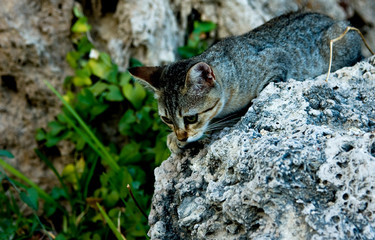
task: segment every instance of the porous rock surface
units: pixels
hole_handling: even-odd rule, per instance
[[[204,148],[186,150],[182,155],[172,155],[155,170],[156,182],[149,222],[151,227],[149,234],[152,239],[341,239],[375,239],[375,56],[361,62],[352,67],[342,69],[332,74],[327,83],[324,75],[303,81],[288,80],[287,82],[269,84],[254,101],[248,111],[235,126],[223,130],[204,142]]]
[[[57,180],[52,171],[47,171],[48,167],[40,162],[34,152],[36,147],[35,134],[37,128],[44,127],[56,116],[60,108],[59,101],[43,82],[43,80],[49,80],[60,92],[65,77],[73,72],[65,61],[65,56],[73,47],[69,36],[73,16],[72,11],[74,0],[52,0],[48,1],[30,0],[20,0],[14,1],[0,0],[0,148],[9,151],[16,157],[7,161],[44,189],[48,185],[57,184]],[[65,163],[71,159],[68,145],[66,145],[58,150],[48,155],[54,157],[54,163],[56,168],[61,171]]]
[[[243,34],[257,27],[276,16],[301,9],[309,11],[315,11],[326,14],[335,19],[339,20],[350,19],[359,28],[363,31],[371,46],[375,44],[372,36],[375,34],[372,13],[375,7],[371,0],[347,1],[337,0],[308,0],[304,1],[298,0],[223,0],[207,1],[197,0],[119,0],[113,13],[105,13],[93,26],[96,31],[95,38],[100,43],[108,50],[116,63],[123,69],[127,68],[129,57],[135,57],[146,65],[160,65],[169,63],[177,58],[177,48],[184,45],[187,35],[187,29],[191,28],[194,20],[210,21],[217,24],[217,30],[211,33],[211,37],[219,39],[233,35]],[[363,52],[367,56],[368,52]]]

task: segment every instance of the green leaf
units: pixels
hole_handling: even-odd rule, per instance
[[[108,215],[106,213],[99,203],[96,203],[97,206],[102,215],[112,231],[118,240],[126,240],[124,236],[117,230],[116,226],[112,221]]]
[[[45,144],[47,146],[45,147],[50,147],[54,146],[59,142],[67,137],[69,132],[64,132],[64,133],[57,136],[58,135],[52,135],[49,131],[47,134],[46,140],[47,140]]]
[[[109,106],[108,104],[104,104],[98,103],[98,105],[94,105],[91,109],[90,111],[91,117],[91,119],[93,119],[97,116],[101,114],[106,110],[107,110]]]
[[[41,141],[46,139],[46,132],[42,129],[40,128],[36,130],[36,133],[35,137],[37,141]]]
[[[20,196],[21,200],[25,203],[31,208],[35,211],[37,211],[39,206],[38,203],[38,193],[36,189],[32,188],[28,188],[27,190],[27,194],[26,192],[20,192]]]
[[[166,144],[166,137],[160,138],[159,135],[157,139],[161,139],[157,141],[156,140],[156,144],[153,150],[154,150],[155,156],[155,162],[156,166],[158,166],[165,160],[169,157],[171,153]]]
[[[81,17],[75,22],[71,29],[72,32],[79,33],[84,33],[90,31],[91,27],[88,23],[88,21],[86,17]]]
[[[72,164],[67,164],[64,168],[61,174],[62,178],[63,178],[67,181],[71,183],[76,183],[77,181],[76,172],[74,164],[70,163]]]
[[[138,59],[134,58],[130,58],[129,62],[130,60],[129,66],[132,67],[136,67],[143,66],[143,65]]]
[[[99,56],[99,58],[105,65],[110,67],[112,64],[112,62],[110,56],[108,54],[101,52]]]
[[[96,100],[93,94],[89,89],[85,88],[86,89],[82,89],[82,90],[77,96],[77,101],[78,99],[77,106],[78,109],[86,111],[87,110],[96,104]]]
[[[215,29],[216,29],[217,25],[215,23],[208,21],[194,21],[194,32],[200,33],[204,33],[209,32]]]
[[[48,123],[48,128],[49,126],[50,132],[48,132],[52,135],[57,135],[62,131],[66,129],[66,126],[60,123],[61,122],[54,121],[52,121]]]
[[[58,187],[54,187],[51,192],[52,199],[53,197],[56,200],[60,199],[62,197],[66,199],[68,199],[67,192],[63,189]]]
[[[193,32],[193,33],[189,35],[187,46],[193,48],[194,50],[198,50],[196,49],[200,47],[198,47],[200,42],[201,42],[201,39],[200,38],[202,33],[197,33]]]
[[[77,145],[74,147],[79,151],[83,150],[84,146],[85,148],[85,144],[86,142],[84,137],[83,139],[83,136],[75,132],[72,132],[71,136],[68,138]]]
[[[177,51],[179,55],[183,58],[190,58],[197,55],[198,53],[197,49],[189,46],[182,46],[184,47],[179,47]]]
[[[56,238],[54,239],[57,240],[66,240],[67,238],[62,234],[58,234]]]
[[[74,6],[73,11],[75,17],[80,18],[84,17],[84,16],[81,10],[76,6]]]
[[[79,52],[75,51],[70,51],[72,52],[68,52],[66,56],[66,59],[69,65],[74,69],[78,67],[78,63],[77,62],[81,56],[81,54]]]
[[[48,217],[55,213],[57,208],[57,204],[55,203],[48,203],[47,201],[44,205],[44,211],[46,216]]]
[[[10,158],[14,158],[14,157],[9,151],[5,150],[0,150],[0,157],[4,156],[5,157]]]
[[[58,192],[58,196],[59,195],[63,196],[67,199],[70,200],[68,193],[68,188],[64,182],[61,176],[53,164],[40,150],[36,149],[35,148],[35,152],[40,159],[47,165],[50,170],[52,170],[55,175],[58,179],[62,187],[63,188],[59,188],[55,187],[52,189],[52,198],[56,199],[55,200],[59,198],[56,194]],[[59,192],[57,191],[62,191],[64,192]]]
[[[107,89],[109,85],[103,82],[99,81],[97,82],[89,88],[94,95],[95,96],[97,96],[103,92]]]
[[[112,218],[110,219],[117,219],[121,210],[118,208],[112,208],[112,209],[108,211],[108,216]]]
[[[4,168],[5,170],[10,172],[13,175],[19,178],[38,191],[39,195],[45,200],[49,202],[54,202],[53,198],[52,198],[43,190],[20,172],[14,168],[9,164],[4,161],[4,160],[0,158],[0,166]]]
[[[142,156],[141,156],[140,152],[141,144],[138,143],[134,141],[131,141],[131,142],[125,145],[122,149],[120,155],[119,163],[124,165],[138,162],[140,161]]]
[[[91,59],[88,61],[88,65],[92,73],[96,76],[102,79],[105,79],[109,74],[111,70],[111,66],[110,65],[106,65],[104,62],[93,59]]]
[[[104,200],[104,204],[105,204],[107,208],[111,208],[115,206],[115,205],[118,201],[120,198],[120,197],[119,193],[115,190],[114,190],[110,192]]]
[[[145,134],[152,126],[154,119],[150,117],[150,114],[151,108],[147,107],[143,107],[142,109],[138,111],[137,117],[139,121],[141,129],[141,134]]]
[[[63,113],[61,113],[57,115],[57,120],[61,123],[67,124],[68,122],[66,120],[66,115]]]
[[[84,88],[77,96],[76,110],[80,113],[81,116],[88,117],[88,114],[90,114],[90,120],[94,119],[97,116],[105,111],[109,106],[108,104],[105,104],[96,99],[94,95],[88,88]]]
[[[129,83],[129,84],[124,85],[122,89],[125,97],[129,100],[136,109],[140,109],[142,105],[142,103],[146,96],[146,90],[143,88],[144,87],[137,82],[134,82],[134,85]]]
[[[131,133],[132,128],[132,124],[136,122],[137,119],[136,118],[134,114],[134,111],[130,109],[128,109],[120,120],[119,125],[119,130],[121,134],[126,135],[130,135]]]
[[[126,187],[124,186],[126,186],[132,182],[134,181],[128,171],[128,168],[126,167],[120,167],[122,168],[118,171],[113,171],[108,173],[108,180],[110,184],[110,189],[116,190],[120,195],[120,197],[125,198],[129,193]]]
[[[131,79],[131,74],[127,71],[125,72],[123,72],[120,74],[119,81],[120,86],[123,86],[129,84],[129,83]]]
[[[65,78],[63,84],[63,88],[66,89],[70,89],[72,82],[73,77],[72,76],[68,76],[66,77]]]
[[[131,175],[134,180],[133,179],[132,185],[131,183],[133,189],[140,189],[140,187],[141,185],[146,183],[147,181],[146,173],[145,172],[141,167],[137,166],[132,166],[132,165],[128,167],[129,174]]]
[[[85,36],[81,38],[78,43],[77,48],[77,49],[80,54],[80,58],[84,55],[90,52],[93,47],[94,49],[94,45],[88,40],[87,36]]]
[[[117,80],[118,72],[118,66],[114,64],[112,64],[111,70],[108,75],[106,79],[108,82],[112,83],[117,84],[118,78]]]
[[[90,76],[90,72],[88,68],[87,70],[86,68],[84,69],[77,69],[75,72],[76,75],[74,76],[72,80],[75,86],[79,86],[78,87],[87,85],[91,85],[92,83]]]
[[[92,82],[90,78],[88,77],[80,77],[76,76],[74,77],[73,78],[73,82],[75,86],[79,87],[83,86],[88,85],[88,86],[92,84]]]
[[[73,92],[69,91],[67,91],[65,95],[63,97],[67,102],[71,103],[73,102],[75,98],[75,94]],[[58,120],[60,121],[64,123],[66,122],[63,120]]]
[[[107,89],[109,90],[105,96],[105,99],[109,101],[123,101],[124,99],[124,98],[119,87],[114,85],[109,85]]]
[[[98,233],[87,232],[83,234],[80,237],[81,240],[102,240],[101,234],[100,236]],[[102,218],[100,214],[96,215],[99,216],[98,220],[100,220]],[[96,221],[91,221],[94,222]]]

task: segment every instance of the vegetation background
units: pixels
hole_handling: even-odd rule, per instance
[[[277,0],[269,1],[255,0],[251,1],[151,0],[90,0],[70,1],[56,0],[0,0],[0,105],[0,239],[147,239],[147,214],[150,207],[153,190],[153,169],[169,156],[164,140],[169,131],[157,117],[157,107],[152,95],[130,77],[126,68],[143,64],[157,65],[198,54],[215,41],[229,35],[244,33],[273,17],[302,7],[328,14],[337,19],[348,19],[363,32],[373,49],[375,41],[375,20],[371,17],[375,7],[374,1],[344,1],[340,0],[320,1],[289,1]]]

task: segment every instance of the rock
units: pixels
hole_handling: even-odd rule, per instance
[[[371,46],[373,51],[374,51],[375,43],[375,19],[369,15],[368,14],[373,12],[375,8],[375,1],[369,0],[359,0],[357,1],[350,1],[351,7],[355,10],[353,11],[353,15],[357,16],[357,21],[361,23],[362,27],[361,28],[362,31],[365,35],[369,45]],[[369,55],[369,54],[366,50],[364,53],[365,55]]]
[[[269,84],[254,101],[248,111],[236,125],[225,129],[202,142],[203,147],[186,150],[182,155],[173,155],[155,170],[156,183],[149,220],[151,228],[149,232],[151,239],[329,239],[375,239],[375,233],[375,62],[375,56],[351,67],[344,68],[332,74],[326,83],[325,75],[303,81],[296,81],[291,79],[286,82]]]
[[[365,29],[366,33],[375,32],[372,26],[372,12],[375,6],[370,3],[346,3],[346,8],[342,7],[342,1],[336,0],[303,1],[297,0],[290,1],[284,0],[274,0],[270,1],[262,0],[251,1],[239,0],[228,1],[224,0],[211,1],[191,0],[159,0],[155,1],[149,0],[133,0],[129,1],[119,0],[114,12],[105,14],[102,18],[96,19],[94,26],[97,32],[96,38],[110,53],[117,64],[124,70],[128,65],[129,56],[135,57],[146,65],[160,65],[168,63],[177,59],[177,48],[184,45],[184,41],[187,36],[187,29],[193,19],[213,22],[217,24],[217,31],[212,33],[212,37],[219,39],[233,35],[243,34],[259,26],[274,17],[303,8],[307,10],[320,12],[340,20],[354,17],[354,4],[363,13],[370,29]],[[369,8],[365,12],[367,5]],[[371,41],[371,46],[375,46]]]
[[[71,71],[65,60],[65,54],[73,48],[69,39],[72,15],[73,0],[36,1],[24,0],[14,1],[0,0],[1,5],[0,12],[0,143],[0,149],[5,149],[11,152],[16,157],[9,162],[43,188],[57,181],[52,171],[46,171],[47,167],[40,163],[39,158],[35,155],[34,150],[37,146],[35,139],[36,128],[46,127],[48,121],[51,121],[60,109],[60,103],[43,82],[43,80],[48,80],[61,91],[64,79]],[[56,156],[61,157],[57,159],[55,166],[60,171],[64,165],[64,158],[70,158],[70,152],[64,153],[62,149]]]

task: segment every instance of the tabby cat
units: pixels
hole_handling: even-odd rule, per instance
[[[298,12],[280,16],[249,32],[244,35],[229,37],[217,43],[200,55],[186,60],[181,60],[165,66],[155,67],[138,67],[129,69],[130,73],[137,79],[153,91],[158,102],[159,117],[174,131],[168,136],[167,144],[172,152],[178,153],[189,143],[199,140],[210,129],[210,124],[249,107],[252,101],[269,82],[285,81],[290,78],[301,80],[314,77],[326,72],[329,61],[329,41],[342,34],[349,23],[342,21],[335,21],[327,16],[317,13]],[[362,58],[360,44],[361,38],[354,32],[350,32],[334,45],[332,70],[352,65]]]

